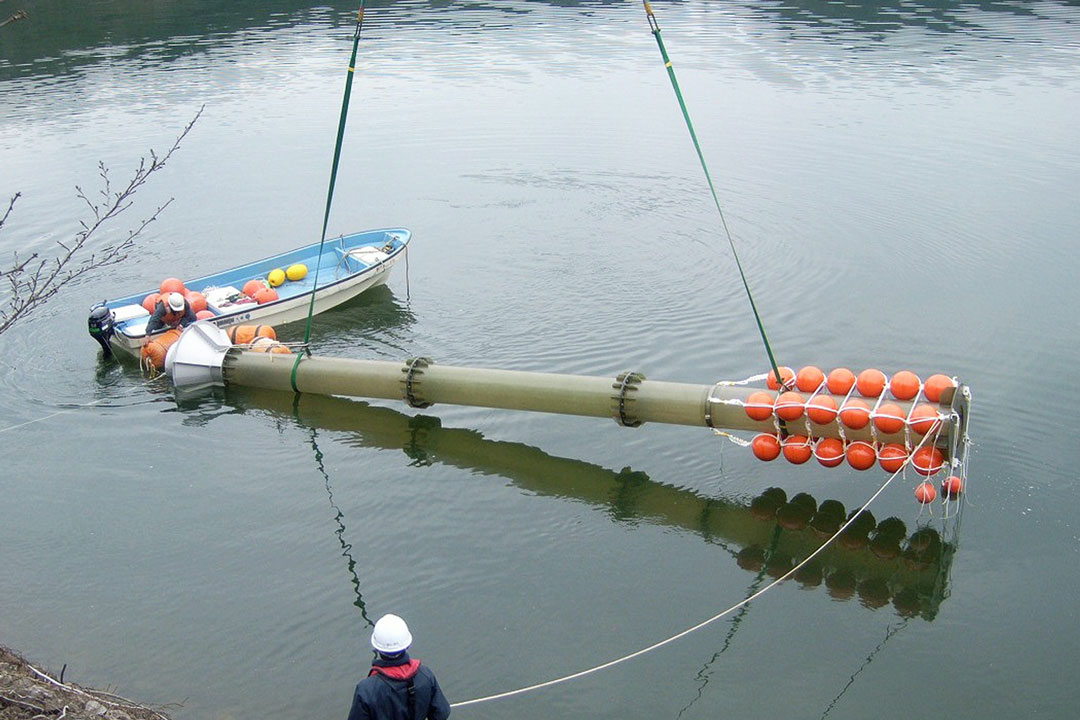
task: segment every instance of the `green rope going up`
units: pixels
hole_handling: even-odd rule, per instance
[[[298,353],[291,372],[291,385],[294,392],[299,392],[296,382],[297,369],[305,354],[310,352],[307,347],[310,340],[315,295],[318,287],[318,278],[331,208],[347,117],[358,48],[364,14],[364,2],[361,0],[357,13],[352,49],[347,74],[338,128],[322,228],[319,252],[313,279],[313,287],[309,306],[304,339],[305,353]]]
[[[784,384],[778,367],[763,324],[738,255],[722,209],[700,145],[694,129],[668,54],[662,39],[660,29],[648,0],[643,0],[645,10],[651,30],[656,40],[671,82],[709,187],[747,295],[772,369],[779,384]]]

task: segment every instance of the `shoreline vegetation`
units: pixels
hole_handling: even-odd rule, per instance
[[[0,720],[53,720],[171,720],[166,713],[167,707],[175,708],[181,705],[153,706],[133,701],[110,692],[83,687],[73,683],[66,683],[59,679],[37,668],[20,655],[4,646],[0,646]]]

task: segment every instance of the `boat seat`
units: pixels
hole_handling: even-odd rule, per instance
[[[341,262],[346,263],[347,269],[349,260],[360,263],[365,267],[369,267],[383,262],[391,256],[376,246],[364,246],[347,250],[343,248],[334,248],[341,257]]]
[[[130,304],[115,308],[111,311],[114,323],[122,323],[137,318],[149,316],[150,312],[140,304]]]
[[[148,313],[144,316],[127,320],[117,325],[118,330],[128,337],[137,338],[145,337],[146,333],[146,327],[150,318],[150,314]]]

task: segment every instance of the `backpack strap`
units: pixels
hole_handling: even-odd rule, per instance
[[[408,716],[409,720],[416,720],[416,714],[415,710],[416,702],[416,690],[414,680],[414,676],[407,679],[407,698]],[[373,668],[371,674],[379,678],[390,687],[394,688],[394,683],[387,677]]]

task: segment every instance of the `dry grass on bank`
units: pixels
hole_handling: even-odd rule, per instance
[[[0,720],[170,720],[163,710],[137,703],[107,692],[85,688],[71,683],[63,683],[35,667],[17,654],[0,645]]]

